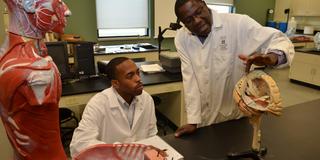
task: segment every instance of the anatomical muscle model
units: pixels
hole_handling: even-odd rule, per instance
[[[60,138],[58,104],[61,94],[61,82],[58,70],[50,56],[48,56],[46,47],[43,39],[46,32],[50,31],[62,33],[66,24],[66,16],[71,14],[66,5],[60,0],[3,0],[7,5],[9,13],[9,23],[8,34],[5,42],[0,50],[0,114],[9,140],[14,150],[14,159],[19,160],[62,160],[67,159],[62,146]]]
[[[247,152],[242,155],[237,154],[229,155],[232,160],[232,157],[249,157],[255,159],[260,159],[266,151],[264,148],[261,148],[261,134],[260,127],[262,115],[264,113],[271,113],[277,116],[281,115],[282,107],[281,103],[280,92],[274,80],[268,75],[264,72],[259,70],[255,70],[242,77],[237,83],[233,92],[233,96],[239,108],[243,113],[249,117],[250,122],[253,127],[253,133],[252,152]]]

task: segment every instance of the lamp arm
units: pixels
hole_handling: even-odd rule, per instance
[[[172,29],[170,28],[165,28],[162,32],[161,30],[161,26],[159,26],[158,42],[158,52],[160,55],[161,49],[161,44],[164,38],[163,35],[166,31]]]

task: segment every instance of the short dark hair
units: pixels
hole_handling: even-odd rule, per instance
[[[179,10],[181,6],[182,6],[186,3],[190,1],[196,1],[203,2],[203,0],[176,0],[175,7],[175,13],[178,19],[179,19],[181,15],[179,14]]]
[[[129,60],[129,58],[125,57],[115,57],[117,58],[112,58],[114,59],[110,60],[106,67],[107,76],[110,81],[113,80],[117,79],[117,69],[116,67],[123,62],[127,60]]]
[[[175,5],[175,13],[178,19],[180,17],[179,12],[179,8],[185,4],[187,2],[191,0],[176,0]]]

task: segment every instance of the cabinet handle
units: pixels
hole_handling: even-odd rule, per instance
[[[316,69],[312,68],[311,71],[311,75],[315,75],[316,73]]]

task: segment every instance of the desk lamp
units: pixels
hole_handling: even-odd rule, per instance
[[[181,28],[182,26],[180,25],[180,21],[177,19],[176,23],[170,23],[170,26],[169,27],[164,29],[165,30],[161,30],[161,26],[159,26],[158,42],[158,52],[160,56],[161,48],[161,44],[164,38],[163,35],[167,30],[173,30],[175,31]]]
[[[288,8],[284,10],[284,13],[287,14],[287,21],[286,19],[287,25],[289,20],[290,9]]]
[[[158,43],[158,57],[161,64],[164,69],[168,72],[173,73],[177,73],[181,72],[181,63],[179,58],[176,54],[172,54],[173,52],[172,53],[168,52],[161,53],[161,43],[163,40],[164,39],[163,34],[168,30],[176,30],[182,27],[179,23],[179,21],[178,19],[176,23],[170,23],[170,27],[166,28],[163,31],[159,25]]]
[[[233,92],[233,97],[240,110],[249,117],[249,121],[253,128],[253,136],[252,149],[248,151],[228,154],[228,159],[235,160],[245,158],[251,158],[255,160],[262,160],[262,158],[266,153],[268,149],[261,147],[261,133],[260,126],[263,113],[271,113],[280,117],[282,108],[280,94],[279,90],[274,80],[268,75],[264,72],[260,70],[255,70],[242,77],[237,83]]]

